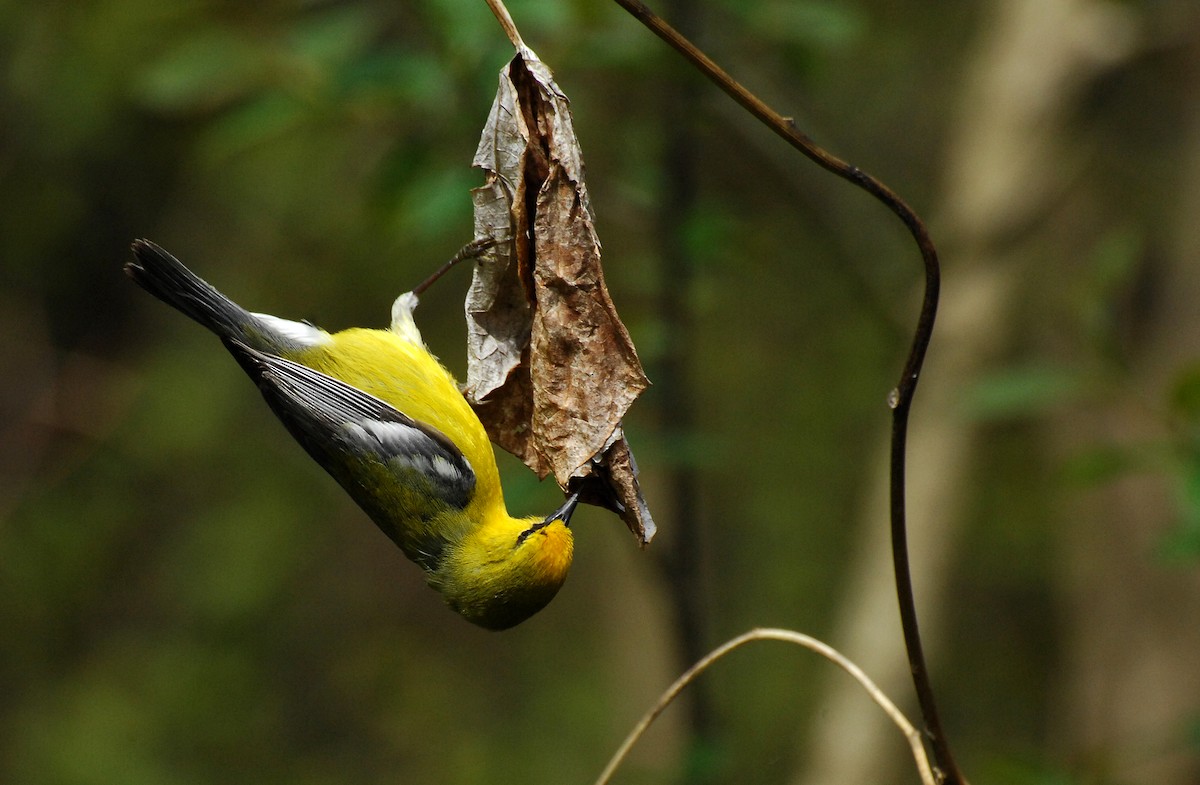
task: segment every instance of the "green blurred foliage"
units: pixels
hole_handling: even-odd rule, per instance
[[[721,112],[707,87],[691,121],[699,138],[697,206],[682,230],[695,267],[686,295],[696,320],[689,366],[699,423],[685,434],[663,427],[652,389],[627,425],[663,533],[643,554],[613,516],[591,509],[577,516],[577,565],[561,596],[537,618],[502,636],[475,630],[447,612],[406,562],[289,439],[214,340],[129,285],[120,273],[131,238],[154,238],[247,307],[335,327],[386,323],[390,302],[470,239],[470,161],[509,45],[480,1],[237,2],[128,0],[0,3],[0,304],[3,435],[0,446],[0,782],[46,785],[590,782],[640,713],[679,670],[654,551],[673,548],[669,504],[657,491],[665,472],[691,468],[702,478],[707,625],[714,644],[753,625],[783,625],[819,634],[831,628],[845,585],[845,568],[889,416],[883,402],[907,346],[907,294],[919,274],[906,238],[881,209],[801,160],[775,156],[773,137],[747,119]],[[960,618],[948,701],[978,711],[952,729],[966,751],[1016,750],[987,771],[997,781],[1061,783],[1056,762],[1025,764],[1019,755],[1041,748],[1060,631],[1047,615],[1056,546],[1045,509],[1066,472],[1038,447],[1039,419],[1119,384],[1122,307],[1156,215],[1147,209],[1098,241],[1075,290],[1055,289],[1056,305],[1091,349],[1074,365],[1031,350],[980,382],[957,416],[995,425],[957,588],[988,617]],[[919,2],[720,2],[706,5],[701,41],[804,128],[888,182],[920,208],[932,204],[957,70],[983,3],[963,3],[931,15]],[[667,343],[654,303],[667,281],[656,264],[663,122],[657,107],[674,79],[695,79],[625,14],[600,0],[511,1],[513,18],[573,101],[614,296],[653,374]],[[677,724],[652,733],[620,774],[624,783],[724,780],[787,783],[799,765],[796,742],[829,667],[793,651],[767,648],[724,662],[710,677],[723,731],[718,744],[686,752]],[[1199,374],[1183,368],[1162,419],[1183,423],[1141,462],[1137,445],[1099,445],[1077,465],[1092,483],[1145,469],[1169,475],[1180,490],[1178,535],[1163,547],[1187,565],[1200,553]],[[453,370],[461,372],[463,272],[427,293],[418,316],[428,342]],[[509,505],[515,513],[551,508],[557,493],[502,456]],[[1000,628],[1017,654],[974,661]]]

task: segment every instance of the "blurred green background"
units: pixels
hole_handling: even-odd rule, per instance
[[[292,442],[214,339],[129,284],[120,272],[133,237],[153,238],[248,308],[334,327],[385,324],[390,303],[471,238],[470,161],[509,47],[482,0],[260,2],[97,0],[37,3],[0,1],[0,735],[0,782],[37,785],[257,783],[589,783],[642,712],[695,655],[754,625],[787,626],[831,640],[912,710],[886,555],[886,400],[907,349],[919,291],[919,260],[901,225],[866,196],[808,164],[688,70],[624,12],[603,0],[511,0],[516,23],[572,100],[613,294],[655,383],[626,423],[661,534],[644,553],[614,516],[589,508],[576,517],[577,566],[556,602],[513,632],[487,634],[455,618],[394,548]],[[689,30],[720,63],[828,148],[882,178],[927,218],[944,257],[944,309],[914,413],[909,466],[914,567],[935,686],[960,763],[973,783],[1196,783],[1200,777],[1200,11],[1192,1],[982,0],[931,5],[910,0],[681,0],[658,9]],[[839,671],[803,652],[765,643],[736,653],[664,717],[618,774],[618,783],[915,783],[904,743]],[[462,372],[464,269],[431,290],[417,315],[428,343],[457,374]],[[510,459],[501,461],[513,513],[548,511],[560,496]]]

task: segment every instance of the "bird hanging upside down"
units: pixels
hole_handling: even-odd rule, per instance
[[[395,300],[389,330],[354,328],[331,334],[312,325],[246,311],[190,271],[173,256],[146,239],[133,242],[134,259],[124,269],[139,286],[216,334],[258,387],[272,410],[293,436],[406,555],[425,571],[428,584],[442,594],[453,609],[475,624],[495,631],[517,625],[544,607],[562,586],[573,558],[573,537],[568,525],[578,499],[574,495],[548,517],[513,518],[506,510],[493,448],[480,421],[460,393],[452,376],[425,347],[411,315],[418,299],[410,292]]]

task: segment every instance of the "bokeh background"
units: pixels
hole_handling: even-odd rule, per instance
[[[252,386],[208,334],[137,290],[120,273],[133,237],[153,238],[247,307],[335,327],[385,324],[390,303],[470,239],[471,158],[509,47],[482,0],[8,2],[0,2],[0,782],[26,785],[589,783],[639,716],[696,654],[757,624],[792,627],[838,644],[912,711],[888,565],[885,497],[886,397],[900,370],[919,296],[920,264],[903,227],[868,197],[807,163],[706,84],[614,4],[599,0],[511,0],[515,22],[572,99],[613,295],[655,381],[626,424],[661,533],[644,553],[614,516],[590,508],[576,516],[577,564],[559,599],[517,630],[493,635],[464,624],[273,420]],[[927,217],[944,259],[943,310],[913,416],[909,471],[914,568],[935,687],[959,762],[973,783],[1198,783],[1200,773],[1200,10],[1192,0],[976,0],[934,4],[904,0],[677,0],[660,8],[748,86],[831,150],[882,178]],[[617,776],[620,783],[915,783],[904,741],[839,671],[799,649],[765,643],[735,653],[665,715]],[[426,295],[417,317],[433,350],[462,373],[464,269]],[[513,512],[547,511],[562,497],[510,459],[502,462]]]

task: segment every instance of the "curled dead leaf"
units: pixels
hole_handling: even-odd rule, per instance
[[[582,156],[574,131],[568,100],[554,82],[549,69],[524,46],[500,73],[500,85],[472,164],[485,171],[485,184],[474,191],[475,238],[497,240],[477,265],[466,305],[468,321],[468,367],[465,393],[496,444],[515,454],[542,477],[553,474],[561,488],[579,491],[583,500],[616,511],[644,545],[656,531],[638,484],[636,466],[620,425],[631,404],[649,384],[628,333],[617,314],[604,281],[600,248],[585,182]]]

